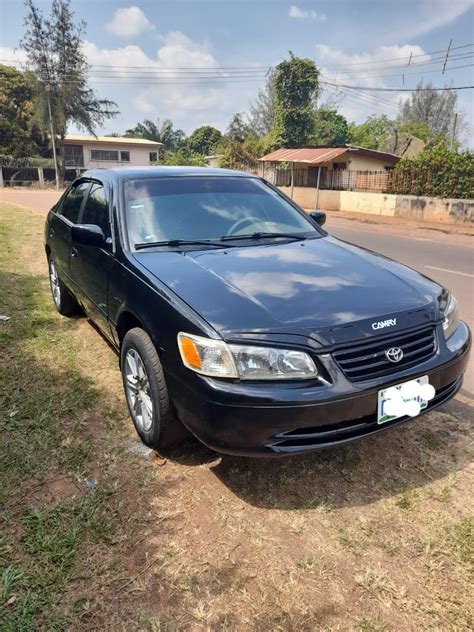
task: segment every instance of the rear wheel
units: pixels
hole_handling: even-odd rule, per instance
[[[161,363],[154,345],[147,333],[142,328],[133,328],[125,335],[121,349],[121,366],[124,389],[130,414],[138,434],[144,443],[151,448],[158,449],[170,448],[180,444],[188,434],[180,422],[173,414]]]
[[[50,286],[54,305],[59,313],[66,316],[74,314],[78,311],[78,303],[60,279],[55,261],[52,255],[50,255],[48,261]]]

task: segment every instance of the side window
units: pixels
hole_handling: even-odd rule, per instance
[[[90,183],[83,182],[76,185],[71,188],[63,200],[60,211],[60,215],[62,215],[73,223],[77,223],[78,218],[81,206],[84,196],[90,185]]]
[[[93,224],[101,227],[107,239],[110,235],[109,212],[105,191],[102,185],[95,183],[93,183],[86,202],[81,220],[81,223],[86,224]]]

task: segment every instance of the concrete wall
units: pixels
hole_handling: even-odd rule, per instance
[[[449,199],[387,194],[371,192],[320,190],[317,203],[317,208],[324,210],[355,212],[382,215],[405,217],[427,222],[466,223],[474,222],[474,200]],[[316,189],[307,187],[295,187],[293,197],[296,202],[304,208],[313,210],[316,206]],[[291,196],[291,187],[280,187],[286,195]]]
[[[393,167],[393,163],[383,161],[379,158],[370,157],[359,155],[355,152],[349,152],[348,157],[349,157],[348,164],[348,169],[352,171],[378,170],[382,170],[386,167]],[[339,162],[343,162],[344,155]]]
[[[146,166],[150,165],[149,152],[159,152],[153,147],[134,146],[129,144],[119,145],[117,143],[109,144],[104,143],[96,144],[91,144],[83,143],[84,164],[84,168],[88,169],[127,166]],[[118,151],[120,156],[120,151],[130,151],[130,161],[125,162],[121,161],[99,161],[91,160],[91,149]]]

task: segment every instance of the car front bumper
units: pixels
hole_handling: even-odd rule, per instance
[[[436,391],[435,397],[421,414],[440,406],[454,396],[461,387],[463,375],[468,361],[471,339],[468,327],[461,322],[456,333],[457,338],[456,351],[450,351],[444,342],[431,359],[410,369],[367,383],[351,383],[339,372],[332,371],[333,383],[317,385],[306,383],[257,383],[216,380],[188,373],[188,380],[168,376],[170,391],[179,418],[197,438],[209,447],[219,452],[247,456],[268,456],[301,453],[342,444],[403,424],[413,418],[404,417],[379,425],[377,419],[378,390],[427,374]]]

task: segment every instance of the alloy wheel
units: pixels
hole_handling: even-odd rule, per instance
[[[50,262],[50,282],[53,299],[55,304],[58,309],[60,308],[61,300],[61,290],[59,282],[59,279],[54,261],[52,259]]]
[[[139,354],[135,349],[132,348],[127,351],[125,358],[125,372],[126,394],[134,421],[143,431],[148,432],[152,426],[153,418],[153,406],[149,381],[144,364]]]

